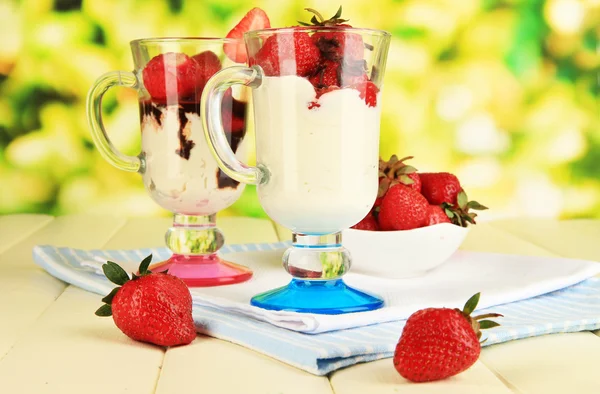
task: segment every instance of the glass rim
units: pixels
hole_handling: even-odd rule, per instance
[[[242,39],[233,38],[213,37],[203,37],[181,36],[182,37],[174,36],[168,36],[164,37],[151,37],[136,39],[130,41],[130,45],[157,45],[169,43],[201,42],[222,43],[238,43],[242,42]]]
[[[269,28],[249,31],[244,34],[244,38],[250,37],[261,36],[276,33],[292,33],[298,31],[310,32],[312,31],[316,32],[325,31],[341,31],[351,33],[360,34],[362,33],[372,35],[377,35],[383,37],[391,37],[391,33],[385,30],[366,28],[360,28],[340,26],[294,26],[296,27]]]

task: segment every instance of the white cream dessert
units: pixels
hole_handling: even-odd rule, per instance
[[[241,195],[244,185],[232,180],[220,170],[210,151],[205,139],[202,123],[195,104],[166,105],[146,100],[140,106],[142,117],[142,150],[145,157],[146,167],[143,176],[145,186],[155,201],[162,207],[170,211],[190,215],[209,215],[231,206]],[[247,160],[247,150],[243,139],[245,131],[239,130],[228,134],[231,146],[240,160]]]
[[[295,232],[304,233],[332,233],[354,225],[369,212],[377,195],[378,181],[378,162],[380,115],[380,105],[368,106],[357,89],[349,88],[333,90],[318,97],[312,84],[305,78],[293,76],[264,77],[260,86],[253,91],[257,137],[257,163],[269,169],[271,178],[257,190],[261,203],[269,216],[279,223]]]

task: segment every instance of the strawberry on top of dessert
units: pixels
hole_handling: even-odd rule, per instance
[[[294,75],[308,79],[315,89],[315,97],[317,101],[322,95],[336,90],[345,88],[358,90],[361,97],[369,107],[375,107],[380,88],[370,79],[364,52],[373,48],[364,43],[361,35],[354,32],[347,19],[341,19],[342,8],[341,6],[333,17],[326,19],[317,11],[311,8],[305,9],[314,14],[310,22],[299,22],[300,26],[294,26],[271,35],[265,34],[266,38],[262,46],[249,55],[249,65],[259,65],[266,76],[271,77]],[[309,109],[317,109],[321,105],[316,101],[309,104]]]

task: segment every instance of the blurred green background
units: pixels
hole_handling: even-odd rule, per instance
[[[600,0],[371,0],[342,1],[345,15],[353,26],[388,29],[393,35],[384,87],[381,154],[415,155],[413,163],[419,170],[454,171],[471,197],[493,208],[481,214],[482,218],[515,216],[578,217],[600,217]],[[56,214],[87,212],[127,215],[170,215],[153,203],[144,190],[140,176],[119,171],[104,162],[94,148],[87,129],[84,106],[87,91],[98,76],[114,69],[132,70],[129,40],[152,36],[224,36],[253,5],[265,9],[273,26],[288,26],[309,18],[303,7],[315,7],[328,16],[334,14],[341,2],[268,0],[249,2],[241,0],[94,0],[3,0],[0,4],[0,213],[37,212]],[[139,120],[135,91],[114,88],[106,97],[105,123],[115,144],[129,155],[139,153]],[[222,214],[260,216],[264,214],[250,186],[238,202]]]

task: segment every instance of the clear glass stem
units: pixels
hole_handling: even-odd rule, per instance
[[[166,232],[166,243],[169,248],[174,254],[188,256],[193,256],[215,254],[224,244],[224,237],[222,232],[216,226],[216,214],[205,216],[199,216],[179,214],[174,214],[173,226]]]
[[[342,235],[340,231],[335,233],[322,235],[312,235],[293,233],[292,239],[293,245],[284,253],[283,260],[283,264],[286,271],[296,279],[309,280],[332,280],[341,278],[351,268],[351,257],[349,251],[342,246]]]

